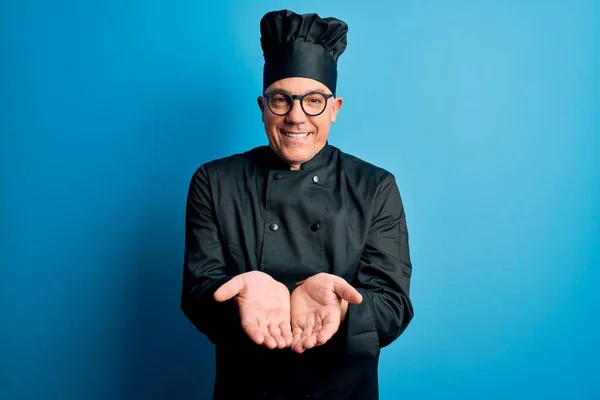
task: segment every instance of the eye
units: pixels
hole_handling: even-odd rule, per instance
[[[306,97],[305,101],[306,101],[313,104],[322,104],[324,101],[324,97],[320,94],[314,93],[316,94],[310,94],[310,95]]]
[[[286,102],[287,102],[287,99],[282,95],[275,95],[271,97],[271,101],[275,103]]]

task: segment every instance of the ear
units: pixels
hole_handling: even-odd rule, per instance
[[[340,110],[342,107],[343,103],[343,99],[340,97],[336,98],[335,99],[332,106],[332,110],[330,116],[330,120],[333,124],[336,120],[337,114]]]
[[[263,103],[264,98],[262,96],[258,96],[257,99],[258,106],[261,111],[261,119],[264,124],[264,101]]]

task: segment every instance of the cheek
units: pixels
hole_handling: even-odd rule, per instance
[[[277,131],[277,128],[278,120],[274,118],[273,117],[270,113],[263,113],[263,120],[265,127],[266,133],[271,134]]]
[[[272,119],[270,113],[266,112],[263,111],[262,116],[262,121],[268,126],[272,125]]]
[[[330,115],[323,114],[321,117],[316,120],[312,121],[313,124],[317,129],[320,134],[326,133],[329,129],[330,121]]]

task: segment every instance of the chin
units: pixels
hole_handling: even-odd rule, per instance
[[[305,150],[295,149],[284,149],[283,153],[288,162],[293,163],[302,163],[308,161],[313,155],[310,150],[306,149]]]

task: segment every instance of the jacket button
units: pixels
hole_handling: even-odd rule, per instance
[[[270,226],[270,228],[272,231],[276,231],[278,229],[278,225],[276,223],[272,223]]]
[[[282,178],[282,174],[278,173],[274,174],[274,179],[277,180],[281,179]]]
[[[316,174],[312,179],[314,183],[318,183],[319,182],[319,178]]]
[[[310,227],[311,231],[315,232],[319,230],[320,228],[320,224],[316,223],[314,224]]]

